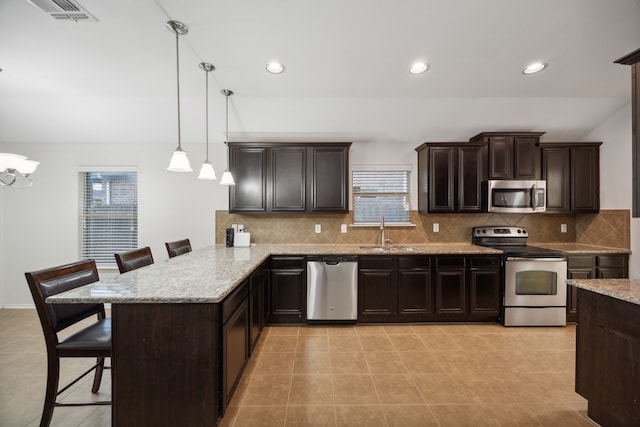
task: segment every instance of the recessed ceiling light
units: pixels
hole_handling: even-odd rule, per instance
[[[277,62],[270,62],[266,67],[267,71],[274,74],[279,74],[283,72],[284,71],[284,67],[281,63]]]
[[[547,67],[547,65],[543,63],[539,62],[535,62],[535,63],[530,64],[523,70],[523,74],[533,74],[538,72],[541,71]]]
[[[420,74],[428,70],[430,65],[424,62],[416,62],[410,66],[409,72],[412,74]]]

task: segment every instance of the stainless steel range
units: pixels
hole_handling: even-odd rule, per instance
[[[567,265],[566,257],[559,251],[527,245],[528,232],[525,227],[503,226],[487,226],[485,227],[474,227],[472,231],[472,243],[503,250],[505,254],[505,278],[503,320],[504,326],[566,326],[566,301],[567,287],[566,283]]]

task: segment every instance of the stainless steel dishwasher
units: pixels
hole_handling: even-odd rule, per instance
[[[307,320],[316,321],[355,321],[357,317],[357,255],[323,255],[321,256],[307,256]]]

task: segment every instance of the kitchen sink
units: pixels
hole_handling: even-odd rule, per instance
[[[388,249],[380,246],[360,246],[359,248],[368,252],[384,252],[388,251]]]
[[[394,246],[393,245],[392,250],[396,251],[407,252],[414,252],[418,251],[418,249],[414,247],[408,246]]]

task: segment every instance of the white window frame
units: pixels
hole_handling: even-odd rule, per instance
[[[351,170],[351,189],[352,191],[351,200],[353,211],[353,220],[352,227],[366,227],[379,226],[381,221],[365,222],[364,221],[356,222],[356,207],[355,198],[359,193],[354,189],[353,180],[354,172],[366,171],[367,172],[407,172],[407,181],[406,202],[404,208],[407,213],[407,220],[401,222],[395,221],[391,221],[385,218],[385,226],[409,226],[414,228],[415,224],[411,223],[410,198],[411,198],[411,179],[412,165],[398,164],[396,165],[352,165]]]
[[[110,256],[105,256],[100,259],[94,258],[98,267],[105,270],[117,269],[114,253],[137,248],[139,239],[139,205],[139,175],[137,167],[133,166],[80,166],[78,169],[78,225],[79,229],[78,240],[79,258],[84,259],[92,256],[85,252],[85,231],[84,227],[85,215],[85,209],[86,173],[136,173],[136,199],[135,220],[138,225],[136,229],[134,242],[130,245],[123,246],[110,250]]]

